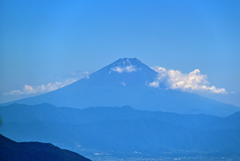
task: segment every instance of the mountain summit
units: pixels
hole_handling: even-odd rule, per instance
[[[224,116],[228,115],[239,110],[239,108],[234,106],[214,101],[194,94],[167,89],[153,88],[149,86],[149,83],[154,81],[158,73],[153,70],[136,58],[122,58],[103,68],[93,73],[86,78],[81,79],[69,85],[55,91],[41,95],[16,101],[14,102],[33,105],[35,104],[48,103],[58,106],[63,106],[79,108],[106,106],[123,106],[127,105],[137,109],[145,110],[162,111],[181,113],[189,113],[194,114],[203,113]]]
[[[149,82],[153,81],[157,75],[157,73],[153,70],[144,64],[139,60],[135,58],[122,58],[103,68],[89,76],[89,81],[92,82],[92,85],[96,85],[104,87],[112,85],[119,86],[133,86],[140,85],[145,86]]]

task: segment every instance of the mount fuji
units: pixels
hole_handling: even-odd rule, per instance
[[[160,85],[162,88],[153,88],[149,86],[149,83],[154,81],[159,74],[153,70],[136,58],[122,58],[103,68],[93,73],[87,77],[79,80],[67,86],[51,92],[37,96],[19,100],[10,103],[15,103],[32,105],[44,103],[48,103],[57,106],[61,106],[80,108],[106,106],[104,107],[126,106],[130,106],[136,109],[140,110],[159,111],[172,112],[184,114],[199,114],[201,113],[219,116],[226,116],[240,110],[240,108],[235,106],[219,102],[191,93],[168,89],[164,85]]]

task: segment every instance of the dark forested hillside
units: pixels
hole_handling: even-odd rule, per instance
[[[76,153],[66,150],[61,149],[53,145],[48,143],[32,142],[21,142],[19,143],[11,140],[7,138],[2,135],[0,135],[0,160],[3,161],[28,161],[26,160],[33,161],[90,161],[90,160]]]

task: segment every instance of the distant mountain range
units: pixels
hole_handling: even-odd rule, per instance
[[[16,141],[33,141],[48,142],[58,146],[64,148],[80,153],[89,158],[97,155],[101,158],[101,155],[132,156],[221,156],[240,156],[240,111],[234,114],[224,118],[202,114],[180,114],[156,111],[148,111],[136,110],[128,106],[122,107],[98,107],[82,109],[63,107],[56,107],[50,104],[28,105],[14,104],[0,107],[0,112],[2,120],[2,126],[0,129],[0,133]]]
[[[153,70],[134,57],[131,59],[125,58],[118,60],[111,64],[90,75],[89,76],[62,88],[52,92],[37,96],[16,101],[5,104],[18,103],[32,105],[44,103],[49,103],[59,107],[65,106],[66,107],[84,108],[89,107],[97,107],[101,106],[110,107],[118,106],[119,107],[127,105],[139,110],[163,111],[168,112],[173,112],[183,114],[201,114],[201,113],[219,116],[227,116],[237,111],[240,111],[240,108],[235,106],[222,103],[194,94],[170,89],[166,90],[164,84],[160,84],[161,89],[149,87],[149,83],[154,81],[158,73]]]
[[[7,138],[0,134],[0,160],[3,161],[90,161],[90,160],[76,153],[72,152],[68,150],[64,150],[50,144],[37,142],[23,142],[19,143],[11,140]]]

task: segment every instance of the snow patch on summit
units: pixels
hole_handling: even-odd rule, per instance
[[[128,73],[137,71],[136,67],[132,65],[128,65],[130,66],[123,66],[125,67],[118,66],[111,68],[111,72],[112,71],[120,73],[127,72]]]
[[[109,72],[110,75],[112,71],[115,72],[121,73],[126,72],[128,73],[135,72],[138,70],[141,70],[141,68],[139,68],[135,67],[139,65],[137,63],[136,65],[133,63],[136,63],[136,59],[120,58],[122,59],[117,60],[116,62],[112,64],[111,70]]]

